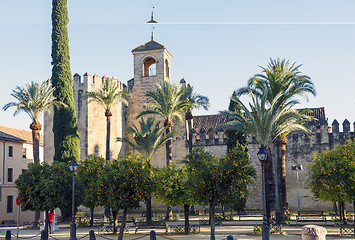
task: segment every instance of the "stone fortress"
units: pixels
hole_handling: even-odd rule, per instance
[[[134,61],[134,77],[125,84],[117,80],[121,89],[125,88],[130,92],[129,105],[118,104],[112,111],[111,124],[111,158],[123,157],[128,152],[136,153],[120,142],[116,142],[116,137],[126,137],[126,128],[134,124],[138,127],[137,114],[145,109],[145,104],[150,100],[144,95],[148,91],[154,91],[156,84],[162,81],[171,81],[171,62],[172,56],[165,47],[152,39],[152,40],[132,50]],[[350,124],[348,120],[343,121],[343,133],[339,129],[339,124],[335,119],[330,129],[325,113],[325,108],[313,108],[311,115],[318,119],[309,123],[311,134],[307,137],[304,133],[294,132],[290,133],[287,138],[286,172],[287,200],[291,210],[297,210],[297,195],[296,172],[291,170],[291,165],[302,163],[304,170],[299,172],[301,208],[303,210],[311,209],[332,210],[332,203],[316,200],[307,185],[307,166],[312,160],[312,154],[327,149],[332,149],[349,138],[354,138],[355,133],[350,131]],[[105,157],[106,121],[104,108],[94,103],[90,103],[82,96],[87,91],[91,91],[99,87],[101,83],[107,76],[101,78],[97,75],[92,75],[85,73],[82,78],[78,73],[74,75],[74,83],[73,87],[80,140],[81,159],[91,154]],[[216,114],[212,115],[194,116],[193,123],[193,147],[201,146],[216,156],[223,156],[226,152],[227,134],[222,131],[211,135],[210,133],[216,126],[226,123],[227,119],[225,115]],[[246,205],[246,209],[262,209],[261,168],[257,155],[260,146],[253,137],[248,137],[248,147],[252,163],[257,171],[257,178],[254,184],[250,186],[250,195]],[[173,161],[183,160],[188,152],[187,137],[187,127],[185,123],[174,123],[174,129],[176,133],[172,142]],[[53,161],[54,151],[52,127],[52,115],[46,115],[44,121],[44,158],[47,163]],[[166,165],[164,146],[152,157],[152,165],[160,167]],[[179,85],[186,86],[185,80],[181,80]],[[239,84],[243,86],[244,82]]]

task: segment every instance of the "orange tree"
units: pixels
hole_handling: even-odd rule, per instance
[[[345,202],[353,202],[355,210],[355,142],[349,141],[344,145],[338,146],[337,148],[319,153],[316,153],[313,157],[313,161],[309,166],[310,172],[308,182],[316,198],[326,201],[340,202],[341,209],[340,214],[342,222],[346,225]]]
[[[101,200],[102,191],[103,189],[101,188],[103,168],[105,161],[102,157],[98,157],[93,155],[91,155],[79,164],[78,171],[78,177],[82,182],[85,188],[83,196],[83,200],[82,205],[90,209],[90,226],[93,226],[93,222],[94,208],[98,206],[102,206],[103,204]]]
[[[200,205],[209,205],[209,210],[211,230],[210,239],[215,240],[215,207],[220,204],[226,204],[238,200],[243,199],[247,196],[248,185],[255,176],[255,169],[250,164],[250,157],[248,153],[239,149],[232,149],[225,157],[219,158],[213,156],[201,148],[193,149],[192,154],[187,155],[188,162],[186,163],[189,174],[189,181],[188,185],[191,190],[191,195]]]
[[[15,182],[18,192],[18,197],[22,204],[21,206],[23,210],[38,211],[45,211],[48,219],[48,212],[58,207],[65,210],[70,210],[72,202],[72,175],[67,164],[59,162],[54,162],[52,166],[45,163],[35,163],[29,164],[28,169],[21,174]],[[81,182],[77,180],[75,188],[76,192],[75,197],[75,203],[77,207],[81,204],[83,189]],[[48,231],[47,227],[48,223],[46,221],[46,230]]]
[[[156,169],[155,172],[156,183],[155,194],[158,200],[162,201],[162,202],[171,206],[177,206],[182,205],[184,206],[185,224],[185,234],[189,234],[189,207],[194,204],[195,204],[194,200],[191,196],[191,192],[188,186],[188,174],[186,166],[180,168],[173,163],[169,165],[160,169]]]
[[[139,208],[139,203],[142,201],[147,201],[152,192],[153,184],[153,179],[150,166],[149,161],[139,156],[135,156],[127,155],[127,157],[105,163],[102,186],[104,194],[102,197],[105,206],[111,208],[114,221],[114,233],[117,233],[117,216],[119,210],[123,210],[123,215],[122,222],[119,233],[118,240],[123,240],[123,232],[126,224],[127,210]]]

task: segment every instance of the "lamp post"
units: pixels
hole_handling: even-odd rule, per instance
[[[264,167],[267,160],[267,155],[268,155],[263,144],[261,144],[259,151],[257,154],[258,158],[261,163],[262,169],[262,179],[263,197],[263,217],[262,236],[262,240],[269,240],[269,228],[267,220],[266,203],[266,195],[265,178]]]
[[[76,232],[75,215],[75,172],[77,171],[78,165],[75,160],[75,158],[74,157],[69,165],[70,170],[73,174],[72,189],[72,221],[70,225],[70,239],[68,240],[77,240],[76,236]]]
[[[298,215],[300,215],[300,204],[299,189],[299,178],[298,171],[303,170],[303,168],[301,164],[296,164],[298,165],[292,165],[292,170],[295,170],[296,172],[297,182],[297,186],[298,202]]]

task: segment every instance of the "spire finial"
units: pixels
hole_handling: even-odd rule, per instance
[[[152,7],[151,17],[150,21],[146,22],[149,24],[151,24],[151,41],[155,40],[154,39],[154,28],[153,24],[159,23],[158,22],[154,20],[154,4]]]

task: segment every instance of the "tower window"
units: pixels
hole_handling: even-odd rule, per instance
[[[145,59],[143,65],[143,76],[145,77],[152,76],[156,76],[156,60],[154,58],[150,57],[149,57]]]
[[[165,70],[166,74],[165,72],[167,78],[169,78],[170,74],[170,69],[168,60],[166,58],[165,62],[165,66],[166,72]]]

